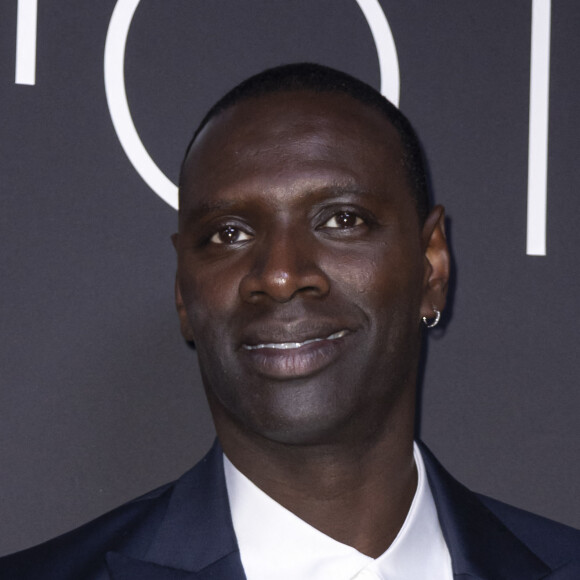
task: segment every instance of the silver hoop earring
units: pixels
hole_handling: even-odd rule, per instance
[[[436,327],[439,322],[441,317],[441,313],[437,308],[433,307],[433,310],[435,315],[434,319],[430,322],[428,320],[426,316],[422,317],[422,320],[426,327],[430,329],[431,328]]]

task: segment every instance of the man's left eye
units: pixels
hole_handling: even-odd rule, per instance
[[[343,211],[332,216],[327,222],[323,224],[322,228],[336,228],[343,229],[352,228],[363,224],[364,220],[354,212],[347,211]]]

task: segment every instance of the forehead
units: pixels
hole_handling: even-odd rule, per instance
[[[319,181],[321,186],[328,180],[344,186],[355,185],[362,188],[383,191],[396,190],[410,195],[404,167],[402,145],[397,131],[383,114],[347,95],[306,91],[290,91],[265,95],[244,100],[220,113],[209,122],[198,136],[184,164],[181,182],[181,209],[206,201],[217,192],[238,187],[243,183],[266,181],[274,188],[277,181],[286,188],[289,182],[298,182],[302,180]]]

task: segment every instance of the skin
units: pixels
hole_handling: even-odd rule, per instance
[[[443,310],[449,273],[449,256],[445,240],[443,207],[436,206],[423,225],[419,223],[401,156],[399,135],[382,115],[348,96],[301,91],[272,94],[238,103],[209,122],[190,151],[183,169],[178,233],[173,239],[178,255],[176,298],[183,336],[196,343],[203,380],[220,442],[231,462],[266,493],[322,532],[375,558],[390,545],[404,521],[416,488],[416,472],[412,452],[416,383],[422,316],[433,317],[433,307]]]

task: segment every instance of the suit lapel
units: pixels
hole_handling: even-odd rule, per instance
[[[432,493],[435,501],[442,530],[450,551],[455,579],[472,578],[495,580],[537,580],[550,577],[551,569],[524,544],[470,491],[449,475],[430,452],[424,444],[420,444]]]
[[[228,580],[242,578],[239,574],[239,560],[234,553],[195,572],[178,569],[128,557],[118,553],[111,552],[107,556],[107,567],[111,580]]]
[[[216,442],[205,458],[176,482],[166,513],[143,559],[139,560],[113,553],[107,554],[107,563],[111,577],[115,580],[134,578],[146,580],[167,580],[212,579],[245,580],[230,513],[223,469],[223,459],[220,445]]]
[[[133,579],[146,580],[191,580],[199,577],[195,572],[189,572],[159,565],[149,562],[128,557],[118,553],[112,552],[107,554],[106,560],[109,573],[112,580],[129,580]]]
[[[245,580],[230,513],[224,476],[221,447],[216,443],[206,457],[176,483],[165,516],[142,560],[111,552],[107,556],[108,571],[113,580]],[[524,544],[473,494],[449,475],[424,445],[420,444],[441,527],[451,555],[455,580],[511,580],[574,579],[566,567],[554,572]],[[570,572],[578,572],[575,566]]]

